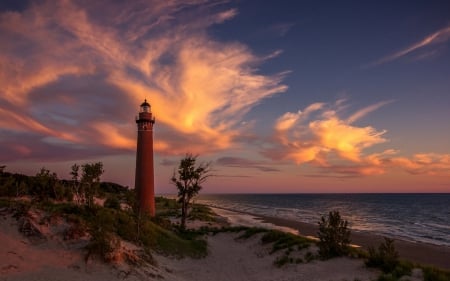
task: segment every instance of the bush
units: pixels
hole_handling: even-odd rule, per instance
[[[424,281],[446,281],[450,280],[450,272],[439,269],[432,267],[425,267],[421,269],[423,269],[424,277]]]
[[[113,261],[113,254],[120,246],[120,240],[111,233],[100,229],[96,230],[91,232],[91,239],[89,243],[86,247],[87,251],[86,258],[85,256],[86,261],[93,255],[102,258],[106,262]]]
[[[348,222],[342,219],[338,211],[329,212],[328,217],[322,216],[319,222],[319,230],[318,234],[319,240],[318,244],[319,248],[319,254],[322,258],[326,259],[338,256],[346,255],[349,251],[350,237],[350,229],[348,229]]]
[[[393,272],[399,263],[398,257],[399,257],[398,253],[395,248],[393,239],[388,238],[384,237],[384,243],[379,244],[378,250],[373,247],[369,247],[369,256],[366,262],[366,266],[371,267],[375,267],[379,268],[386,273]]]
[[[121,206],[120,204],[120,200],[115,196],[110,196],[105,200],[104,205],[104,207],[113,209],[120,210]]]

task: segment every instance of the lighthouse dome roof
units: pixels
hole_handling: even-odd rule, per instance
[[[147,106],[145,107],[150,107],[150,105],[145,98],[144,102],[140,105],[142,107]]]

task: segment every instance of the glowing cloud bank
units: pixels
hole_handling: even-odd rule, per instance
[[[388,141],[384,136],[387,131],[379,131],[370,126],[360,127],[352,123],[381,107],[393,101],[387,101],[368,106],[355,112],[345,119],[339,116],[343,108],[343,100],[339,100],[335,104],[315,103],[296,113],[288,112],[278,118],[274,126],[274,141],[270,147],[262,151],[262,154],[274,160],[281,160],[286,159],[291,160],[298,164],[308,163],[320,168],[323,173],[330,173],[339,176],[363,176],[384,174],[388,169],[399,168],[412,174],[446,175],[450,174],[450,155],[426,154],[416,154],[411,158],[394,156],[399,152],[393,149],[387,149],[377,153],[368,153],[364,151]]]
[[[221,1],[212,2],[196,1],[130,1],[105,5],[101,2],[81,1],[45,1],[42,5],[34,4],[22,12],[6,12],[0,15],[0,38],[2,42],[0,60],[0,82],[3,86],[0,101],[0,124],[10,137],[8,141],[2,140],[2,159],[40,158],[38,146],[50,147],[56,145],[62,159],[81,151],[61,152],[81,145],[92,148],[87,154],[117,153],[135,149],[135,134],[129,113],[137,111],[137,106],[145,97],[154,105],[153,110],[159,124],[155,150],[165,154],[180,154],[188,150],[194,153],[212,152],[235,146],[234,137],[240,133],[236,126],[250,109],[261,100],[287,89],[281,82],[283,74],[270,76],[257,74],[256,66],[265,60],[256,56],[245,46],[238,43],[217,42],[206,34],[206,29],[215,24],[219,24],[234,17],[238,11],[220,8]],[[42,142],[47,135],[53,137],[53,142]]]

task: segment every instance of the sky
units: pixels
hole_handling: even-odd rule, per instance
[[[450,2],[446,0],[414,1],[389,1],[191,0],[103,1],[77,0],[0,1],[0,165],[6,165],[6,171],[35,175],[43,166],[57,173],[59,178],[69,178],[70,165],[102,161],[105,171],[102,180],[116,182],[132,188],[134,184],[137,127],[134,119],[144,98],[150,103],[156,120],[154,129],[155,193],[176,193],[169,180],[180,159],[188,152],[198,156],[198,161],[211,162],[214,174],[204,185],[203,193],[442,192],[450,192]]]

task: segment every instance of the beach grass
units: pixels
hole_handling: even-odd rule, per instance
[[[157,215],[159,217],[180,217],[180,211],[181,205],[174,199],[167,198],[161,197],[156,197],[155,200]],[[192,203],[190,207],[188,218],[189,220],[193,220],[206,221],[212,222],[216,221],[217,215],[212,211],[210,207],[206,206],[207,205]]]
[[[423,273],[424,277],[424,281],[446,281],[450,280],[450,271],[443,270],[435,267],[429,266],[421,266]]]
[[[118,238],[135,243],[142,246],[148,251],[152,250],[164,255],[179,257],[183,257],[187,256],[197,258],[207,255],[207,242],[201,237],[200,233],[191,233],[187,234],[176,230],[163,218],[159,218],[137,217],[135,213],[129,210],[116,209],[97,206],[93,208],[88,208],[68,202],[56,202],[48,201],[44,202],[10,201],[2,199],[0,205],[11,209],[16,217],[24,216],[31,209],[39,210],[45,212],[44,218],[57,217],[62,217],[72,225],[69,231],[86,230],[92,238],[92,240],[87,248],[89,255],[96,255],[103,257],[110,252],[114,250],[114,241]]]

